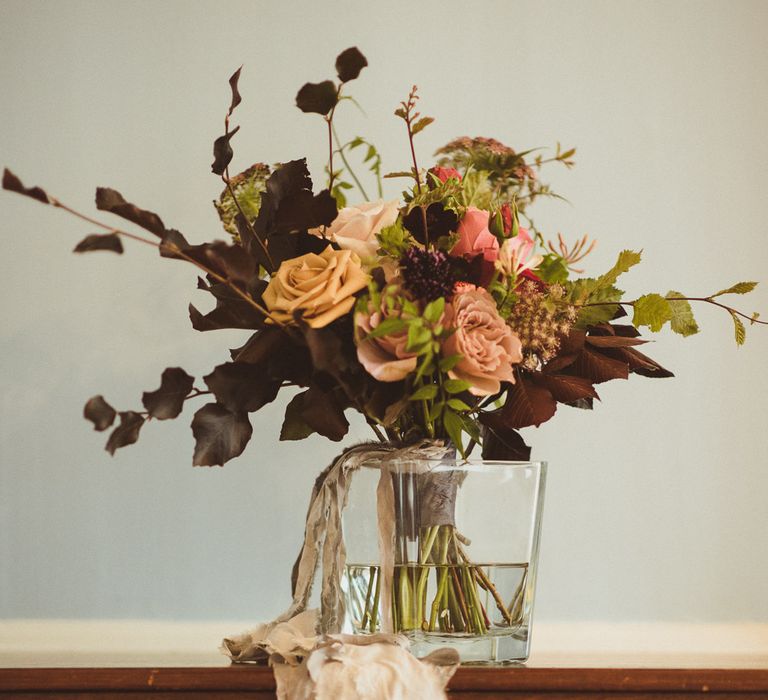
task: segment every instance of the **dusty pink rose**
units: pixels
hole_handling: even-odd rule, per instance
[[[522,361],[521,341],[498,313],[494,300],[486,290],[469,285],[459,285],[451,303],[452,315],[452,326],[456,329],[443,344],[442,351],[445,356],[460,354],[464,356],[449,373],[451,377],[469,382],[471,386],[469,392],[476,396],[487,396],[498,392],[502,381],[514,383],[513,365]]]
[[[377,308],[370,304],[367,312],[356,312],[355,317],[355,337],[357,345],[357,355],[360,362],[369,374],[379,381],[388,382],[400,381],[416,369],[417,359],[415,353],[406,350],[407,340],[407,330],[375,338],[366,338],[383,320],[394,317],[399,318],[403,311],[396,305],[388,309],[387,296],[383,294],[381,303]]]
[[[469,206],[458,227],[459,240],[450,252],[454,256],[468,257],[473,258],[482,254],[485,261],[493,263],[498,256],[499,244],[497,239],[491,232],[489,228],[489,212]]]

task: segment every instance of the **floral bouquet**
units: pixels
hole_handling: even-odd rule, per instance
[[[194,465],[221,465],[242,453],[253,433],[249,415],[274,400],[283,387],[300,388],[287,405],[280,440],[301,440],[314,432],[338,442],[348,431],[347,409],[361,413],[378,441],[396,446],[442,444],[465,459],[478,449],[486,460],[528,460],[531,452],[518,431],[550,420],[560,404],[591,410],[600,383],[634,374],[661,378],[673,375],[641,351],[641,330],[657,332],[666,326],[683,337],[699,332],[690,302],[720,306],[732,319],[737,344],[744,343],[746,323],[763,324],[756,314],[743,314],[722,299],[750,292],[757,283],[745,281],[698,298],[673,290],[625,300],[618,278],[640,262],[640,252],[621,251],[614,266],[599,276],[585,277],[577,267],[596,245],[584,237],[570,244],[561,236],[549,241],[534,224],[529,210],[538,198],[558,197],[540,177],[547,165],[573,166],[574,149],[557,149],[549,159],[537,152],[515,150],[494,139],[462,137],[437,150],[437,160],[425,170],[417,158],[416,137],[434,121],[418,112],[415,86],[394,113],[402,121],[407,167],[383,175],[380,152],[365,138],[339,139],[333,115],[350,98],[346,89],[368,63],[356,47],[337,56],[337,79],[303,85],[296,96],[296,106],[326,122],[328,153],[325,188],[315,195],[305,158],[272,165],[259,163],[231,176],[232,141],[239,129],[229,123],[241,100],[238,89],[239,69],[230,79],[232,98],[224,120],[224,133],[215,141],[213,170],[225,186],[215,205],[228,240],[193,244],[154,213],[131,204],[112,188],[97,188],[96,207],[146,230],[151,238],[91,218],[4,170],[3,187],[69,212],[104,231],[84,237],[74,252],[105,250],[121,254],[125,238],[155,247],[162,257],[183,261],[199,268],[198,289],[212,296],[216,305],[207,313],[189,305],[191,326],[203,332],[226,328],[243,329],[249,337],[196,385],[194,378],[176,366],[163,371],[159,389],[142,394],[143,410],[117,411],[99,395],[88,400],[84,414],[100,432],[114,426],[105,445],[109,452],[136,442],[146,422],[176,418],[188,399],[207,400],[193,415]],[[481,567],[473,567],[456,527],[420,522],[420,562],[462,565],[468,573],[439,579],[434,604],[423,603],[423,569],[395,576],[393,628],[485,633],[492,624],[475,591],[486,590],[506,625],[515,622],[515,602],[503,601]],[[368,580],[366,612],[357,629],[378,630],[372,599],[380,591]],[[404,183],[400,200],[383,200],[382,180],[392,178]],[[377,196],[374,200],[351,165],[361,160]]]

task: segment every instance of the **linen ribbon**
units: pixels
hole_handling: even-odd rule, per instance
[[[275,625],[289,621],[307,608],[318,569],[322,564],[321,613],[319,626],[326,634],[340,633],[345,609],[341,583],[346,561],[346,553],[341,524],[342,512],[346,506],[352,474],[364,464],[380,468],[381,472],[377,488],[377,511],[382,611],[381,631],[385,633],[392,633],[391,593],[394,567],[395,513],[395,499],[392,474],[402,463],[407,463],[408,470],[412,473],[424,468],[425,460],[439,459],[451,452],[441,441],[424,441],[405,447],[383,443],[364,443],[348,449],[320,474],[315,483],[307,512],[304,542],[294,570],[293,600],[288,609],[271,623]],[[224,649],[235,662],[262,660],[266,652],[258,643],[246,634],[243,638],[224,639]]]

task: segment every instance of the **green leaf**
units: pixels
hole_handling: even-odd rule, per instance
[[[751,281],[749,282],[740,282],[726,289],[720,291],[710,296],[711,299],[725,294],[741,294],[741,295],[749,293],[755,289],[758,283]]]
[[[443,372],[447,372],[454,368],[463,357],[463,354],[455,354],[441,359],[439,363],[439,369]]]
[[[699,332],[699,327],[695,320],[690,303],[686,300],[669,300],[673,297],[682,297],[684,295],[676,291],[669,291],[666,296],[669,301],[670,308],[672,313],[671,324],[672,331],[686,337],[695,334]]]
[[[608,304],[604,302],[620,301],[624,292],[612,286],[597,290],[591,295],[589,303],[600,304],[593,306],[584,306],[579,309],[578,317],[575,327],[581,329],[609,321],[614,317],[619,307],[618,304]]]
[[[367,338],[377,338],[398,333],[404,330],[407,324],[403,319],[396,317],[388,317],[380,323],[368,334]]]
[[[481,442],[480,429],[476,421],[466,414],[460,414],[459,416],[462,421],[464,430],[475,442]]]
[[[670,303],[665,298],[658,294],[648,294],[641,297],[634,302],[634,309],[633,324],[635,327],[648,326],[652,332],[659,332],[665,323],[672,320],[673,314]]]
[[[434,122],[434,118],[430,117],[423,117],[414,122],[411,126],[411,134],[415,135],[421,131],[429,125]]]
[[[428,303],[423,312],[423,317],[431,323],[437,323],[443,315],[445,308],[445,299],[441,297],[429,303]]]
[[[443,387],[446,392],[450,394],[456,394],[461,393],[467,390],[472,386],[471,383],[463,380],[453,379],[449,379],[444,382]]]
[[[430,384],[421,387],[412,394],[409,398],[410,401],[431,400],[436,396],[438,388],[436,385]]]
[[[407,350],[413,352],[419,352],[422,346],[431,342],[432,337],[430,331],[419,324],[420,323],[410,322],[408,329],[408,335],[406,347]]]
[[[598,288],[602,288],[614,285],[620,275],[626,272],[641,261],[641,253],[629,250],[625,250],[620,253],[617,261],[613,268],[597,279]]]
[[[464,428],[464,424],[459,415],[454,412],[450,409],[446,409],[443,415],[443,424],[445,431],[460,453],[462,457],[466,457],[465,451],[462,442],[462,433]]]
[[[413,244],[413,239],[409,232],[403,226],[399,220],[394,224],[384,228],[376,235],[380,247],[385,253],[394,258],[400,258]]]
[[[746,329],[742,321],[737,314],[731,311],[730,313],[734,323],[735,339],[738,346],[744,345],[746,338]]]
[[[451,398],[446,402],[448,406],[456,411],[470,411],[471,407],[464,402],[459,399]]]
[[[414,379],[417,381],[426,374],[431,374],[434,370],[432,363],[434,355],[433,351],[427,351],[423,356],[418,368]]]
[[[536,274],[549,284],[558,283],[563,283],[568,279],[569,273],[566,263],[560,256],[556,256],[552,254],[547,254],[536,270]]]
[[[433,404],[429,412],[428,417],[430,421],[435,421],[439,416],[445,404],[445,403],[441,401]]]

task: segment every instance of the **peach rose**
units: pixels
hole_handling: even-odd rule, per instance
[[[451,377],[472,383],[469,392],[476,396],[486,396],[500,392],[500,381],[515,383],[512,365],[522,361],[521,342],[498,313],[494,300],[485,289],[465,284],[459,285],[451,304],[455,332],[443,343],[442,352],[445,356],[461,354],[462,358],[449,373]]]
[[[354,294],[367,286],[369,277],[362,269],[359,257],[350,250],[334,250],[330,245],[319,255],[312,253],[284,261],[262,295],[264,304],[276,320],[287,323],[293,322],[295,313],[300,311],[302,317],[311,328],[322,328],[351,310],[355,303]]]
[[[330,240],[335,242],[343,249],[353,250],[362,260],[375,256],[378,246],[376,236],[382,229],[395,224],[399,211],[399,204],[397,200],[385,201],[381,199],[373,202],[367,202],[357,206],[346,207],[339,210],[337,217],[324,232],[320,229],[309,230],[313,235],[324,236]]]
[[[379,381],[388,382],[400,381],[416,369],[417,359],[416,354],[407,350],[407,329],[376,338],[366,337],[386,319],[401,317],[402,311],[397,304],[390,306],[387,302],[388,297],[382,293],[381,303],[376,307],[369,303],[368,313],[358,312],[355,316],[355,336],[357,344],[357,355],[360,362],[369,374]]]
[[[452,256],[473,257],[482,254],[485,260],[489,262],[494,262],[498,256],[499,244],[497,239],[491,232],[489,228],[489,212],[478,209],[474,207],[469,207],[461,221],[458,228],[459,240],[450,252]]]

